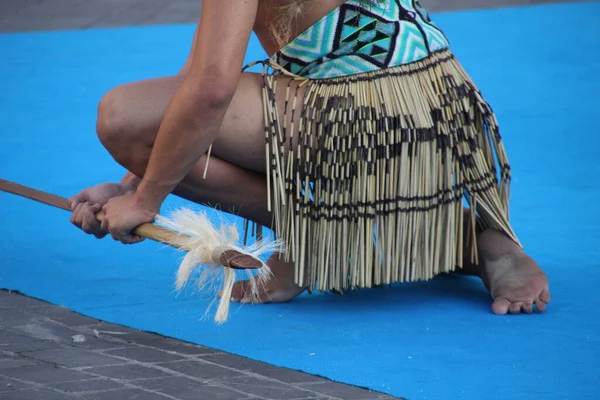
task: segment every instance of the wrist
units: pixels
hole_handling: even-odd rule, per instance
[[[141,179],[134,194],[139,205],[146,209],[158,212],[162,204],[170,192],[172,188],[145,179]]]

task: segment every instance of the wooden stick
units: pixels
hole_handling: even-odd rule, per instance
[[[0,190],[9,193],[34,200],[44,204],[56,207],[64,210],[71,211],[69,203],[67,199],[59,196],[31,188],[12,182],[6,180],[0,179]],[[133,231],[136,235],[180,249],[188,252],[194,249],[174,244],[187,236],[162,228],[153,224],[146,223],[139,226]],[[258,269],[262,267],[261,261],[232,249],[228,250],[224,250],[220,256],[220,260],[223,265],[235,269]],[[101,222],[103,217],[99,212],[95,218]]]

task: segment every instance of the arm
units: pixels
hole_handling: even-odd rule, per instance
[[[195,51],[194,50],[196,46],[198,34],[198,26],[197,24],[195,31],[191,47],[190,52],[186,61],[177,75],[180,76],[184,76],[188,74],[190,70],[191,65],[194,55]]]
[[[190,51],[190,52],[184,64],[180,70],[177,75],[181,77],[185,77],[189,72],[195,51],[194,50],[196,46],[198,33],[198,25],[197,23],[195,30]],[[119,183],[129,189],[135,191],[142,180],[130,172],[127,172]]]
[[[137,200],[141,207],[158,210],[163,201],[187,174],[214,141],[229,105],[236,91],[248,43],[256,16],[258,0],[204,0],[202,13],[199,24],[189,73],[172,98],[164,116],[152,151],[147,169],[136,193]]]

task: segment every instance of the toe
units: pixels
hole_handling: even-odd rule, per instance
[[[543,290],[539,297],[539,299],[543,302],[547,304],[550,303],[551,299],[551,296],[549,291],[547,288]]]
[[[533,303],[532,301],[522,302],[522,309],[525,313],[529,314],[533,313]]]
[[[269,303],[271,299],[270,298],[266,290],[260,290],[257,294],[253,294],[249,290],[241,300],[240,302],[244,304],[260,304]]]
[[[502,315],[507,314],[511,303],[508,299],[504,298],[496,298],[493,303],[492,306],[492,310],[495,314],[500,315]]]
[[[535,303],[536,308],[538,312],[543,312],[546,310],[547,306],[551,299],[551,297],[550,293],[548,289],[544,289]]]
[[[512,314],[518,314],[521,312],[522,304],[524,303],[520,302],[514,302],[510,304],[509,308],[509,312]]]
[[[270,291],[269,286],[264,284],[260,279],[254,278],[252,281],[248,280],[243,290],[239,301],[244,304],[261,304],[270,302],[269,291]]]
[[[544,302],[540,300],[539,300],[535,302],[535,304],[537,311],[541,313],[545,312],[545,311],[547,307],[547,303]]]
[[[235,282],[235,283],[232,289],[231,296],[231,301],[234,302],[241,302],[244,297],[245,297],[247,292],[249,292],[248,288],[250,284],[248,280],[243,280],[245,281],[241,281]]]
[[[263,304],[270,303],[285,303],[289,302],[304,291],[305,289],[295,286],[294,287],[286,288],[279,287],[275,288],[270,288],[266,287],[258,290],[258,292],[253,294],[248,292],[242,302],[243,303]]]

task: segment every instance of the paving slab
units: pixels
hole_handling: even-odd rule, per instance
[[[324,378],[267,364],[202,346],[89,318],[58,306],[14,292],[0,290],[0,400],[65,400],[73,399],[88,400],[194,400],[199,399],[240,400],[373,400],[394,398],[373,391],[329,381]]]

